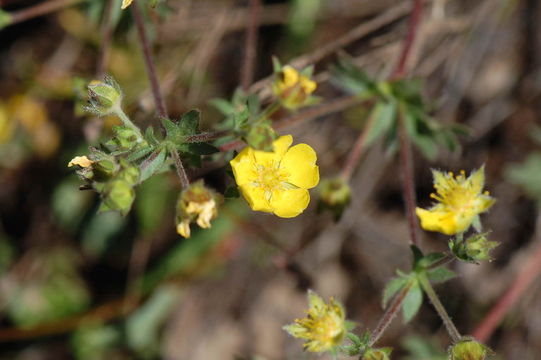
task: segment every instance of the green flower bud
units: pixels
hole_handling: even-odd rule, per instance
[[[94,176],[93,177],[94,180],[103,182],[108,180],[113,176],[116,171],[117,167],[116,163],[112,160],[103,159],[93,163],[92,167]]]
[[[134,129],[129,127],[123,126],[114,126],[113,128],[114,134],[113,138],[109,140],[106,144],[110,149],[117,151],[126,151],[133,150],[139,147],[147,146],[146,141],[140,141],[140,134]]]
[[[121,179],[127,182],[128,184],[135,185],[139,182],[140,172],[139,168],[136,166],[131,165],[129,162],[124,159],[121,159],[120,162],[122,169],[118,174],[116,178]]]
[[[453,345],[449,350],[449,360],[483,360],[487,358],[487,356],[492,354],[492,351],[486,346],[476,341],[471,338],[466,338]]]
[[[323,179],[320,183],[319,189],[320,195],[320,199],[318,205],[318,210],[328,209],[332,211],[337,221],[341,217],[342,213],[349,204],[351,200],[351,189],[347,181],[340,177],[329,179]]]
[[[110,77],[105,77],[104,81],[95,80],[90,82],[88,86],[88,90],[90,98],[90,106],[89,110],[100,115],[107,115],[119,108],[122,100],[122,93],[117,83]]]
[[[449,245],[450,248],[454,255],[461,260],[471,262],[491,260],[490,251],[497,247],[499,243],[494,241],[490,241],[486,238],[488,233],[479,233],[481,234],[476,234],[463,241],[454,238]]]
[[[177,232],[182,236],[186,238],[190,238],[190,224],[193,220],[202,228],[211,228],[211,220],[217,216],[217,205],[222,202],[222,197],[214,191],[206,187],[201,179],[192,184],[180,193],[177,203],[176,210],[176,220]]]
[[[368,349],[363,355],[362,360],[390,360],[390,357],[392,350],[391,348],[382,348],[378,349]]]
[[[271,152],[273,151],[273,143],[278,137],[276,133],[271,126],[270,122],[265,121],[260,123],[255,124],[249,129],[247,134],[245,138],[246,143],[251,147],[256,150]]]
[[[121,179],[115,179],[106,184],[102,196],[104,206],[99,210],[104,211],[110,210],[115,211],[119,211],[124,217],[130,210],[135,198],[135,192],[131,184]]]

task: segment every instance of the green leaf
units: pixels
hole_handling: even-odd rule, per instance
[[[186,150],[196,155],[210,155],[216,153],[220,151],[219,149],[212,145],[207,143],[202,142],[200,143],[189,143]]]
[[[424,268],[428,268],[439,261],[446,257],[446,255],[442,253],[437,252],[435,253],[431,253],[425,256],[418,260],[415,267]]]
[[[396,108],[395,103],[392,102],[378,101],[374,107],[370,115],[371,119],[373,117],[373,122],[371,128],[367,129],[368,132],[366,136],[365,142],[365,146],[369,146],[376,140],[388,131],[396,120]]]
[[[149,144],[154,145],[158,145],[160,141],[157,138],[154,131],[154,127],[150,126],[146,129],[145,134],[145,138]]]
[[[424,255],[420,249],[416,245],[412,245],[411,244],[410,249],[412,252],[413,259],[413,263],[416,264],[424,257]]]
[[[367,74],[362,71],[348,59],[344,57],[339,59],[338,63],[331,67],[334,82],[339,86],[352,93],[362,98],[368,98],[372,96],[379,95],[378,87],[375,81],[370,78]]]
[[[162,117],[161,120],[162,124],[165,129],[167,134],[167,138],[174,140],[176,140],[182,135],[177,125],[171,120],[165,117]]]
[[[154,149],[153,147],[147,147],[133,151],[130,155],[128,155],[126,159],[131,162],[136,161],[142,158],[151,153]]]
[[[433,283],[442,283],[454,278],[458,275],[457,274],[451,270],[448,269],[444,267],[440,267],[435,269],[427,271],[427,276],[429,280]]]
[[[198,133],[200,117],[200,110],[190,110],[182,116],[178,123],[178,127],[182,135],[185,136],[193,135]]]
[[[389,301],[393,296],[397,293],[408,283],[409,279],[410,278],[406,277],[400,276],[401,277],[396,277],[390,280],[386,285],[383,293],[382,304],[382,308],[386,308]]]
[[[505,171],[505,177],[509,181],[522,187],[524,192],[529,196],[541,204],[541,152],[536,152],[529,155],[523,163],[519,164],[514,164],[507,167]]]
[[[402,305],[403,317],[405,323],[409,322],[417,313],[422,305],[423,297],[423,293],[421,288],[416,279],[411,281],[415,281],[405,297]]]
[[[154,152],[146,159],[141,163],[140,167],[141,173],[139,181],[141,183],[148,179],[158,171],[164,163],[166,159],[167,151],[164,149],[159,149]]]

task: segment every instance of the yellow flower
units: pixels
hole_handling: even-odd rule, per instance
[[[328,304],[323,301],[323,299],[310,290],[308,294],[309,304],[309,309],[306,317],[301,319],[296,319],[294,324],[284,326],[284,330],[294,337],[298,338],[305,339],[304,347],[307,351],[314,352],[323,352],[331,350],[337,346],[341,345],[347,333],[347,327],[345,317],[345,312],[341,304],[331,298]]]
[[[91,166],[94,162],[86,157],[87,156],[76,156],[68,163],[68,167],[71,167],[77,165],[83,168],[86,168]]]
[[[452,172],[444,173],[433,169],[434,185],[437,194],[431,194],[432,198],[439,202],[428,210],[419,208],[416,209],[416,214],[420,219],[422,228],[426,230],[440,232],[448,235],[452,235],[465,232],[474,222],[478,221],[479,214],[487,211],[494,204],[495,199],[489,196],[488,191],[482,192],[485,180],[484,167],[481,168],[471,173],[467,179],[465,176],[465,172],[461,170],[461,174],[455,177]]]
[[[307,104],[310,95],[314,92],[317,87],[317,83],[305,76],[300,74],[296,69],[288,65],[282,68],[272,86],[274,94],[280,99],[285,107],[293,110],[299,107]]]
[[[121,9],[125,9],[134,1],[132,0],[123,0],[122,2]]]
[[[279,217],[288,218],[294,217],[302,213],[309,203],[310,199],[308,189],[315,187],[319,181],[319,168],[315,165],[317,158],[315,151],[308,144],[298,144],[290,148],[293,141],[291,134],[279,138],[273,142],[274,152],[267,152],[255,150],[250,147],[243,149],[230,163],[232,167],[236,182],[241,192],[253,210],[273,213]]]

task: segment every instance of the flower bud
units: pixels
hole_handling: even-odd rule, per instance
[[[180,193],[176,209],[176,224],[177,233],[186,238],[190,237],[190,222],[195,221],[200,228],[211,228],[211,222],[217,215],[217,206],[222,200],[220,195],[205,186],[201,180],[192,184]]]
[[[131,185],[135,185],[139,182],[140,172],[139,168],[136,166],[131,165],[129,162],[124,159],[120,159],[120,164],[122,168],[122,169],[115,178],[121,179],[125,181],[129,184]]]
[[[124,217],[129,212],[135,198],[135,192],[131,184],[121,179],[115,179],[106,184],[102,196],[103,202],[101,210],[106,211],[110,210],[115,211],[119,211]]]
[[[290,66],[285,66],[277,72],[275,81],[272,86],[273,92],[280,100],[283,106],[289,109],[294,110],[298,108],[309,104],[312,100],[310,96],[315,90],[318,84],[308,77],[299,73],[296,69]]]
[[[116,151],[125,151],[132,150],[138,147],[143,146],[147,146],[146,141],[140,141],[140,134],[134,129],[129,127],[123,126],[114,126],[113,129],[114,133],[114,137],[105,144],[112,149]]]
[[[363,355],[362,360],[390,360],[390,355],[393,349],[389,348],[381,348],[379,349],[368,349]]]
[[[341,217],[342,213],[349,204],[351,199],[351,189],[347,181],[340,177],[329,179],[324,179],[321,181],[319,190],[320,194],[320,201],[317,207],[321,210],[326,208],[332,211],[337,220]]]
[[[247,144],[254,149],[263,151],[272,152],[273,150],[273,143],[278,137],[276,133],[271,126],[269,122],[263,122],[252,125],[245,138]]]
[[[453,239],[449,245],[451,250],[456,257],[464,261],[473,262],[491,260],[490,251],[497,247],[500,243],[493,241],[489,241],[487,238],[487,233],[479,233],[481,234],[476,234],[461,242],[459,239]]]
[[[110,77],[105,77],[104,81],[95,80],[90,82],[88,86],[88,90],[90,98],[90,110],[100,115],[106,115],[115,111],[118,107],[119,109],[122,98],[122,93],[117,83]]]
[[[449,360],[484,360],[489,355],[493,352],[486,346],[476,341],[471,338],[467,338],[460,341],[454,345],[449,349]]]

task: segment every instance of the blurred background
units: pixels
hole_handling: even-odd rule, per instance
[[[155,123],[156,115],[131,13],[120,9],[120,1],[91,0],[1,0],[2,13],[17,14],[17,22],[0,29],[0,359],[230,359],[257,360],[326,358],[302,352],[301,342],[288,336],[281,327],[304,314],[307,288],[341,300],[360,330],[373,328],[382,314],[381,293],[397,268],[409,270],[408,234],[397,161],[377,144],[363,155],[351,182],[354,198],[338,223],[328,213],[316,213],[317,191],[312,191],[312,203],[302,215],[290,220],[250,211],[243,199],[227,200],[210,230],[196,230],[190,239],[183,239],[174,232],[174,203],[181,186],[173,173],[154,177],[139,187],[133,211],[124,218],[115,213],[97,214],[98,195],[79,189],[80,179],[66,166],[69,160],[107,137],[118,120],[112,117],[99,120],[83,112],[85,84],[105,72],[114,76],[125,92],[125,109],[140,126]],[[460,140],[463,149],[453,153],[443,150],[430,162],[415,150],[415,178],[419,206],[429,206],[432,186],[431,168],[466,172],[486,164],[487,188],[498,201],[483,221],[492,239],[502,244],[493,252],[494,261],[480,265],[452,263],[459,277],[436,289],[461,333],[471,334],[526,267],[532,281],[486,342],[504,359],[539,360],[541,351],[540,259],[532,258],[541,244],[538,209],[541,198],[541,99],[541,5],[538,0],[427,0],[409,64],[409,75],[422,79],[425,95],[438,122],[464,124],[472,130]],[[272,56],[306,66],[315,61],[316,94],[327,101],[345,94],[330,81],[328,69],[340,53],[349,56],[357,66],[378,80],[387,78],[395,66],[407,31],[411,2],[403,0],[268,0],[261,3],[254,72],[256,81],[272,74]],[[171,118],[195,107],[202,111],[202,130],[210,130],[224,118],[208,102],[215,97],[229,98],[240,83],[247,25],[252,17],[249,0],[159,0],[141,3],[162,88]],[[296,142],[306,142],[316,149],[322,178],[338,174],[365,121],[366,107],[354,106],[343,111],[281,126],[279,133],[293,133]],[[444,360],[449,337],[427,300],[418,315],[406,326],[398,316],[379,344],[394,347],[393,359]],[[200,178],[221,192],[230,184],[225,161],[208,159],[201,168],[188,171],[192,179]],[[422,231],[422,247],[427,251],[446,250],[446,237]],[[56,6],[38,17],[27,10],[51,2]],[[251,86],[263,99],[270,93],[264,81]],[[100,64],[108,31],[111,35],[106,64]],[[111,15],[111,28],[103,30],[104,13]],[[316,56],[331,43],[335,50]],[[275,120],[279,121],[287,115],[279,112]]]

